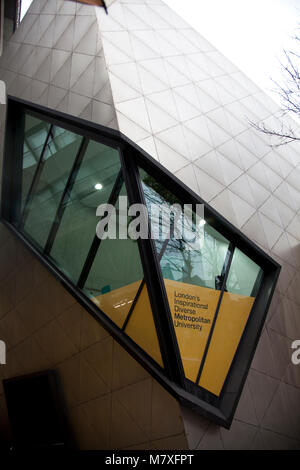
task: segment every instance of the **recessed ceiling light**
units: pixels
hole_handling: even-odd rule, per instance
[[[96,183],[98,184],[95,184],[94,188],[97,190],[101,190],[103,187],[104,186],[100,183]]]

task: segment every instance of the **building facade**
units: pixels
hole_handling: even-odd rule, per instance
[[[225,429],[178,402],[130,356],[9,231],[1,224],[0,338],[7,343],[7,364],[0,366],[1,377],[6,378],[47,368],[57,368],[60,374],[72,425],[80,448],[159,449],[300,449],[300,367],[291,363],[292,342],[300,338],[299,286],[300,282],[300,154],[296,144],[271,149],[269,138],[253,130],[251,122],[264,122],[273,126],[290,125],[289,118],[279,119],[277,106],[253,83],[199,34],[192,29],[160,0],[108,0],[108,15],[100,8],[59,0],[34,0],[23,21],[5,45],[0,64],[0,79],[6,83],[7,94],[121,132],[184,183],[281,266],[281,273],[248,376],[230,429]],[[6,436],[9,431],[4,395],[0,389],[1,431]],[[1,114],[1,148],[5,135],[5,119]]]

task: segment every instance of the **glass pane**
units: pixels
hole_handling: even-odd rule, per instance
[[[141,263],[137,241],[129,239],[122,239],[118,238],[118,234],[127,232],[128,219],[127,214],[127,206],[123,209],[118,200],[116,207],[116,216],[115,218],[117,239],[111,239],[107,238],[102,240],[90,272],[84,287],[84,291],[91,299],[107,316],[120,327],[123,326],[132,303],[135,297],[143,277],[143,271]],[[124,197],[127,193],[123,184],[120,196]]]
[[[200,385],[218,396],[221,392],[222,388],[230,367],[248,319],[259,287],[263,272],[260,267],[239,250],[235,249],[226,286],[227,290],[224,294],[222,300],[208,352],[200,380]]]
[[[197,233],[198,241],[198,249],[196,249],[196,244],[191,245],[190,243],[184,240],[170,240],[162,257],[161,262],[161,266],[164,278],[178,281],[184,283],[220,290],[222,283],[222,273],[229,245],[228,241],[217,232],[210,225],[206,224],[199,228]]]
[[[27,115],[25,117],[24,144],[23,147],[23,161],[22,182],[21,205],[21,210],[22,210],[34,175],[37,167],[44,144],[46,140],[50,125],[31,116]]]
[[[29,212],[25,222],[24,229],[27,235],[37,243],[40,247],[44,247],[48,236],[63,192],[82,139],[82,137],[71,132],[54,126],[53,131],[53,135],[50,139],[45,152],[42,171],[32,199],[29,206]]]
[[[230,292],[246,296],[255,296],[257,289],[259,286],[259,281],[262,275],[262,271],[260,267],[243,253],[239,250],[235,249],[231,266],[227,282],[227,290]]]
[[[147,287],[144,285],[136,304],[125,331],[135,342],[155,360],[158,364],[163,365],[156,329],[150,304]]]
[[[96,210],[99,205],[107,202],[110,196],[121,167],[119,155],[118,151],[100,143],[94,141],[90,141],[68,200],[51,252],[51,256],[62,271],[66,273],[71,280],[75,283],[77,282],[93,240],[96,234],[96,227],[99,219],[96,215]]]
[[[193,212],[190,217],[182,217],[178,219],[183,228],[182,237],[178,240],[172,235],[166,247],[162,237],[167,234],[169,230],[167,219],[163,217],[162,211],[154,210],[153,206],[163,206],[165,214],[172,212],[170,206],[181,203],[178,199],[151,176],[141,170],[141,175],[144,192],[151,221],[151,228],[154,235],[161,238],[155,241],[157,250],[161,257],[160,263],[170,307],[179,348],[186,377],[192,381],[196,381],[201,362],[216,309],[224,276],[229,246],[229,242],[203,219],[199,221]],[[171,215],[171,224],[176,219]]]

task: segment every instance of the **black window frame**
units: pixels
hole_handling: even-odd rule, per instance
[[[38,258],[89,313],[93,315],[126,350],[165,388],[182,404],[190,407],[196,412],[226,428],[230,428],[260,336],[280,271],[281,266],[188,187],[126,136],[120,132],[106,127],[10,96],[8,96],[7,104],[5,141],[3,167],[1,209],[1,222],[13,232]],[[118,327],[69,279],[58,268],[52,261],[49,254],[41,251],[12,223],[18,210],[16,194],[20,193],[22,175],[16,159],[23,155],[24,123],[24,113],[82,135],[82,146],[89,138],[119,150],[124,179],[130,204],[145,203],[145,200],[138,168],[144,169],[185,204],[205,204],[205,220],[230,242],[231,260],[234,246],[239,249],[263,269],[263,277],[250,314],[219,398],[185,378],[175,332],[172,323],[169,304],[160,267],[160,261],[153,239],[138,240],[138,245],[161,351],[164,367],[161,367]],[[227,266],[227,275],[230,267],[230,260]],[[69,182],[75,181],[70,174]]]

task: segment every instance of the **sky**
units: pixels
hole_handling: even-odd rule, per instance
[[[300,23],[300,0],[163,0],[199,32],[264,90],[276,99],[276,95],[273,94],[274,85],[270,77],[280,82],[281,72],[279,61],[282,56],[283,48],[289,48],[293,44],[291,37]],[[22,8],[21,15],[25,13],[32,0],[22,0]]]
[[[21,5],[21,21],[22,19],[26,13],[26,11],[27,11],[29,7],[32,2],[32,0],[22,0]]]

